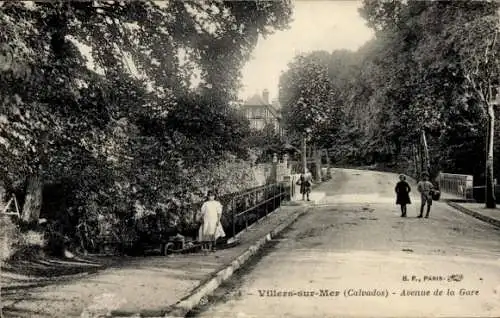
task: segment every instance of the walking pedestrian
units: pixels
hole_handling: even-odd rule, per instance
[[[417,186],[419,191],[421,195],[421,202],[420,213],[418,217],[418,218],[422,218],[425,205],[427,205],[427,211],[425,217],[426,218],[428,218],[430,213],[433,198],[432,198],[434,186],[433,185],[429,180],[429,176],[427,172],[422,175],[422,180],[419,182]]]
[[[215,195],[214,191],[208,191],[207,198],[209,199],[205,202],[204,202],[201,208],[201,213],[200,217],[201,225],[199,231],[199,240],[202,244],[202,248],[205,250],[213,250],[215,243],[218,238],[225,237],[225,233],[220,222],[223,208],[221,203],[215,199]]]
[[[307,201],[310,201],[309,195],[310,195],[312,183],[312,176],[307,168],[304,173],[300,175],[300,179],[298,180],[297,184],[300,185],[300,192],[302,195],[302,199],[304,202],[306,195],[307,197]]]
[[[411,192],[411,188],[410,186],[406,181],[406,177],[403,173],[399,177],[400,181],[396,184],[395,190],[396,194],[396,204],[401,206],[401,217],[406,217],[407,215],[407,204],[411,204],[411,202],[409,194]]]

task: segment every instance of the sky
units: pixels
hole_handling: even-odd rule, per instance
[[[360,17],[357,10],[361,5],[361,1],[326,0],[321,1],[311,0],[299,0],[293,2],[294,6],[293,19],[289,29],[284,31],[278,31],[266,39],[260,38],[253,54],[253,58],[247,63],[242,71],[242,82],[244,86],[239,97],[244,100],[256,93],[262,93],[263,89],[268,89],[271,100],[278,97],[279,74],[287,69],[287,65],[297,53],[319,50],[333,51],[337,49],[345,49],[356,50],[373,36],[373,32],[366,26],[364,19]]]

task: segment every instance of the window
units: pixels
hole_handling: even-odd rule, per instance
[[[263,121],[261,120],[260,119],[257,123],[257,129],[263,129]]]

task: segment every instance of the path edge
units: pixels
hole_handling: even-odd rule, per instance
[[[446,200],[446,203],[450,206],[461,212],[471,216],[484,222],[488,223],[497,227],[500,227],[500,220],[495,219],[464,207],[457,203],[452,201],[453,200]]]
[[[166,313],[165,318],[178,318],[185,317],[185,315],[199,304],[202,298],[211,294],[224,282],[231,278],[234,273],[251,259],[257,252],[261,250],[264,245],[289,227],[310,210],[311,207],[306,206],[294,214],[283,223],[280,224],[249,247],[232,261],[229,265],[217,272],[213,278],[200,285],[193,289],[189,295],[182,300],[178,302]]]

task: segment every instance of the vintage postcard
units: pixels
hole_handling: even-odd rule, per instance
[[[215,318],[278,317],[500,317],[500,248],[499,127],[495,120],[500,102],[500,1],[336,0],[265,0],[54,1],[0,1],[0,317],[211,317]]]

